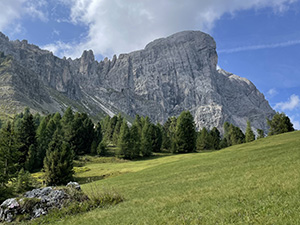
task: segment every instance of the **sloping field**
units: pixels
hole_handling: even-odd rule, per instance
[[[124,202],[112,207],[94,210],[88,213],[66,218],[57,224],[190,224],[300,224],[300,132],[289,133],[258,140],[252,143],[235,146],[216,152],[187,154],[183,155],[173,155],[150,160],[121,163],[114,167],[115,172],[118,166],[126,173],[81,186],[86,193],[96,188],[111,188],[122,194],[125,198]],[[113,164],[90,164],[91,170],[85,174],[97,174],[98,169],[100,174],[104,167],[108,168]]]

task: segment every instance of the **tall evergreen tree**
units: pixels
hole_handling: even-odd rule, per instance
[[[183,111],[178,118],[177,122],[176,131],[176,145],[177,151],[178,153],[182,153],[193,152],[195,149],[196,139],[196,135],[194,119],[192,115],[191,115],[189,111]]]
[[[113,116],[110,120],[108,125],[105,130],[104,138],[107,142],[111,142],[113,137],[114,132],[118,119],[119,118],[115,115],[116,116]]]
[[[206,128],[204,126],[198,134],[197,137],[196,149],[199,151],[204,150],[206,150],[210,149],[210,140],[211,142],[209,134]]]
[[[129,127],[128,126],[126,121],[124,120],[121,126],[119,138],[118,144],[118,148],[117,155],[118,157],[131,158],[132,144]]]
[[[121,131],[121,127],[123,123],[123,119],[124,120],[122,116],[121,115],[120,113],[117,118],[117,120],[114,130],[112,137],[112,142],[117,145],[118,144],[119,136]]]
[[[251,128],[251,124],[249,120],[247,122],[247,126],[245,134],[245,141],[247,142],[251,142],[255,140],[255,136]]]
[[[153,148],[152,143],[151,126],[150,120],[147,116],[143,121],[143,126],[141,140],[141,153],[143,157],[147,157],[152,155]]]
[[[287,132],[294,131],[293,125],[290,120],[288,116],[287,116],[283,113],[278,113],[278,111],[270,121],[268,118],[267,122],[270,128],[269,131],[268,135],[275,135]]]
[[[38,168],[42,168],[43,166],[43,161],[45,157],[49,142],[51,141],[52,135],[49,137],[47,130],[47,125],[50,119],[50,116],[45,116],[47,117],[43,117],[38,127],[36,132],[37,146],[37,164]]]
[[[4,187],[7,183],[9,181],[13,178],[16,177],[18,169],[19,169],[18,161],[20,154],[21,153],[17,150],[19,149],[19,145],[12,125],[11,122],[7,122],[7,123],[0,131],[0,186]]]
[[[220,146],[221,138],[219,130],[215,127],[213,127],[213,129],[209,132],[211,143],[210,145],[212,149],[216,150],[220,149]]]
[[[91,152],[92,154],[96,154],[97,152],[97,148],[102,141],[103,134],[102,133],[102,127],[100,122],[98,122],[95,127],[94,132],[94,136],[93,141],[91,145]]]
[[[261,129],[257,129],[258,136],[257,139],[264,138],[265,136],[264,131]]]
[[[36,151],[37,147],[36,134],[36,129],[32,114],[26,110],[25,109],[24,115],[22,119],[20,127],[18,131],[18,138],[21,145],[22,146],[18,149],[21,153],[21,155],[19,159],[20,166],[30,171],[32,171],[37,168],[35,167],[38,166],[33,164],[33,167],[29,166],[31,167],[25,168],[25,166],[26,162],[29,155],[29,148],[31,148],[31,155],[32,157],[36,157],[37,155]],[[34,159],[30,159],[34,161],[36,160]]]
[[[132,159],[138,157],[140,155],[141,149],[141,134],[137,123],[133,123],[132,127],[130,129],[130,133],[132,144],[131,157]]]
[[[47,185],[58,185],[65,184],[73,179],[73,155],[69,144],[63,140],[62,132],[59,127],[55,132],[53,136],[52,140],[49,145],[44,162],[45,178]]]
[[[174,117],[169,117],[167,121],[165,123],[163,127],[164,132],[163,133],[164,137],[163,138],[162,148],[167,150],[170,152],[176,152],[176,144],[175,140],[176,138],[176,134],[177,118],[173,116]]]

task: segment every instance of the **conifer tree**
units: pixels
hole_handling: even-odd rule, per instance
[[[251,124],[249,120],[247,122],[247,126],[245,134],[245,141],[247,142],[251,142],[255,140],[255,136],[251,128]]]
[[[97,149],[98,145],[102,142],[102,127],[100,122],[99,121],[96,125],[94,133],[94,136],[93,141],[91,145],[91,152],[92,154],[96,154],[97,153]]]
[[[141,134],[137,123],[134,122],[131,128],[130,129],[130,133],[132,144],[131,157],[132,159],[138,157],[141,151]]]
[[[20,152],[18,151],[19,147],[19,143],[18,142],[15,134],[14,129],[10,121],[8,121],[0,131],[0,186],[5,186],[12,178],[16,177],[18,169],[19,169],[18,160],[19,160]]]
[[[161,132],[162,128],[161,126],[158,122],[157,125],[154,125],[153,123],[153,130],[154,128],[153,135],[153,151],[156,152],[161,152],[162,142],[162,130]]]
[[[147,116],[142,122],[143,122],[143,126],[141,140],[141,153],[143,157],[147,157],[152,155],[153,148],[152,143],[151,126],[150,120]]]
[[[132,144],[130,135],[130,131],[126,121],[124,120],[121,126],[120,133],[119,137],[118,146],[117,156],[119,157],[130,158],[131,156]]]
[[[290,120],[288,116],[287,116],[283,113],[279,113],[277,112],[272,119],[272,120],[267,119],[268,126],[270,127],[268,135],[275,135],[283,133],[288,132],[294,131],[293,125]]]
[[[204,126],[201,131],[198,133],[197,140],[197,145],[196,147],[198,151],[205,150],[211,149],[210,148],[210,143],[209,134],[206,128]]]
[[[107,142],[108,142],[112,141],[113,136],[116,124],[117,124],[118,118],[116,115],[114,116],[110,119],[110,120],[108,125],[105,131],[104,138]]]
[[[196,139],[196,135],[194,119],[192,115],[191,115],[189,111],[183,111],[180,115],[177,120],[176,131],[176,144],[177,152],[180,153],[184,153],[193,152],[195,149]]]
[[[264,138],[265,136],[264,131],[261,129],[257,129],[257,135],[258,133],[257,139]]]
[[[216,150],[220,149],[220,145],[221,139],[219,130],[215,127],[213,127],[213,128],[209,133],[211,144],[210,142],[210,147],[215,150]]]
[[[106,156],[107,152],[107,143],[106,145],[105,141],[101,141],[98,145],[97,147],[97,151],[96,149],[98,155],[101,156]]]
[[[36,132],[37,146],[37,161],[36,163],[38,168],[42,168],[43,166],[43,162],[45,157],[49,142],[51,141],[52,135],[53,134],[49,135],[49,134],[47,131],[47,125],[50,119],[50,116],[45,116],[47,117],[43,117],[38,127]]]
[[[117,145],[118,143],[120,133],[122,124],[123,124],[123,120],[124,120],[122,116],[121,115],[120,113],[117,118],[117,120],[114,130],[112,137],[112,142]]]
[[[22,119],[20,127],[18,131],[18,137],[21,147],[20,146],[19,150],[21,153],[19,160],[21,167],[25,168],[25,166],[29,153],[29,149],[32,145],[31,149],[32,151],[36,151],[37,142],[36,139],[36,128],[34,123],[32,114],[25,109],[24,115]],[[34,167],[30,167],[26,168],[27,170],[32,171],[37,168]],[[36,152],[31,152],[31,157],[35,157],[37,156]],[[31,160],[36,161],[36,157],[35,159],[31,159]]]
[[[46,156],[44,160],[45,179],[47,185],[60,185],[65,184],[73,179],[73,155],[69,144],[63,140],[62,133],[61,129],[59,127],[55,132],[47,150]]]

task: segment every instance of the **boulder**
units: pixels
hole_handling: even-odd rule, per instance
[[[62,208],[66,204],[72,201],[79,201],[86,200],[89,198],[81,192],[80,185],[76,182],[70,182],[66,187],[61,189],[52,187],[48,187],[36,189],[26,192],[22,197],[18,198],[11,198],[4,201],[0,206],[0,222],[12,222],[19,215],[25,214],[30,219],[36,218],[47,214],[50,209],[58,208]],[[73,193],[80,193],[81,198],[78,198],[78,194]]]

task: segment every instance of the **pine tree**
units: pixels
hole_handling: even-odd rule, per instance
[[[283,113],[278,113],[278,111],[270,121],[268,118],[267,122],[270,128],[269,131],[268,135],[275,135],[283,133],[288,132],[294,131],[293,125],[290,120],[288,116],[287,116]]]
[[[45,179],[47,185],[60,185],[65,184],[73,179],[73,155],[69,144],[63,140],[62,133],[61,129],[59,127],[55,132],[52,140],[49,145],[44,161]]]
[[[220,134],[219,130],[215,127],[213,127],[213,128],[209,133],[210,138],[211,142],[210,144],[211,148],[215,150],[219,150],[220,148],[221,137]]]
[[[119,138],[118,143],[118,147],[117,156],[119,157],[130,158],[131,156],[132,144],[131,140],[130,131],[126,121],[124,120],[121,126]]]
[[[110,120],[108,125],[105,130],[104,139],[108,142],[112,141],[113,136],[116,124],[117,124],[118,118],[117,116],[113,116]]]
[[[132,144],[131,157],[132,159],[138,157],[140,155],[141,149],[141,134],[139,130],[138,124],[134,123],[130,129],[130,133]]]
[[[52,135],[49,137],[47,130],[47,125],[50,119],[50,116],[49,116],[42,118],[42,119],[39,126],[38,127],[36,132],[37,146],[37,161],[36,163],[38,168],[42,168],[43,166],[43,161],[45,157],[49,142],[51,141]]]
[[[195,149],[196,139],[196,135],[194,119],[192,115],[191,115],[189,111],[183,111],[178,118],[177,122],[176,131],[176,145],[177,151],[178,153],[182,153],[193,152]]]
[[[245,134],[245,141],[247,142],[251,142],[255,140],[255,136],[251,128],[251,125],[249,119],[247,122],[247,126]]]
[[[147,116],[143,122],[143,126],[141,140],[141,153],[143,157],[147,157],[152,155],[153,148],[152,143],[152,137],[150,131],[151,133],[151,125],[150,121],[148,117]]]
[[[29,149],[32,144],[35,147],[31,149],[36,151],[37,142],[36,139],[36,128],[34,123],[32,114],[25,109],[24,115],[22,119],[20,127],[18,131],[18,138],[21,145],[22,146],[18,149],[21,153],[19,160],[21,167],[25,168],[25,166],[29,153]],[[32,171],[38,167],[38,165],[34,164],[30,164],[33,166],[31,167],[26,168],[27,170]],[[35,157],[37,156],[36,152],[30,154]],[[37,159],[30,159],[34,161]]]
[[[91,146],[91,154],[97,154],[97,148],[102,141],[102,130],[100,122],[99,121],[96,125],[95,129],[94,130],[94,136]]]
[[[257,129],[257,133],[258,133],[257,139],[264,138],[265,136],[264,131],[261,129]]]
[[[153,123],[153,130],[154,128],[153,137],[153,151],[156,152],[161,152],[162,142],[162,128],[160,124],[158,122],[157,125],[154,125]]]
[[[11,122],[7,122],[7,123],[0,131],[0,186],[5,186],[6,183],[16,177],[18,169],[19,169],[18,160],[19,160],[20,152],[18,151],[19,147],[19,143],[18,142],[12,125]]]
[[[98,145],[97,148],[97,154],[100,156],[106,156],[107,152],[107,143],[106,145],[105,141],[101,141]]]
[[[176,152],[176,147],[175,140],[176,132],[177,118],[173,116],[174,117],[169,117],[168,119],[163,126],[163,137],[162,148],[167,150],[170,152]]]
[[[205,127],[198,133],[196,147],[198,151],[205,150],[206,150],[210,149],[210,145],[209,134],[206,128]]]
[[[117,145],[118,143],[120,133],[122,124],[123,124],[123,120],[124,120],[122,116],[121,115],[120,113],[117,118],[117,120],[114,130],[112,137],[112,142]]]

